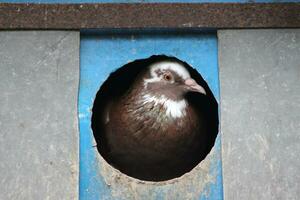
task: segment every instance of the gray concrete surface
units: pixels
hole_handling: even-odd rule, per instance
[[[0,36],[0,151],[0,200],[18,199],[22,200],[61,199],[78,199],[78,134],[77,111],[77,101],[79,70],[79,32],[41,31],[27,31],[13,32],[1,31]]]
[[[256,199],[269,200],[274,199],[283,200],[300,199],[300,30],[226,30],[218,32],[219,44],[219,56],[221,91],[221,127],[223,147],[222,151],[225,200],[233,200]]]

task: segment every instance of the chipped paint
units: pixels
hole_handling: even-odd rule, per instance
[[[130,61],[141,58],[146,58],[155,54],[162,54],[175,56],[180,59],[186,61],[198,70],[209,85],[217,100],[219,101],[219,89],[217,59],[217,39],[215,33],[205,34],[198,34],[192,34],[144,35],[140,34],[104,35],[93,36],[83,35],[81,42],[81,71],[79,101],[80,129],[80,200],[101,199],[198,199],[204,200],[209,199],[219,200],[223,199],[221,160],[221,141],[219,136],[213,149],[204,161],[203,161],[190,172],[178,178],[162,182],[150,182],[142,181],[126,176],[106,163],[94,147],[95,143],[90,126],[91,112],[94,97],[100,86],[106,79],[112,71]]]
[[[185,174],[178,178],[167,181],[157,182],[153,182],[143,181],[129,177],[125,175],[109,165],[101,156],[96,156],[99,161],[99,168],[101,175],[104,179],[105,183],[110,187],[111,195],[107,196],[101,196],[105,199],[107,198],[123,200],[130,199],[147,199],[151,200],[160,199],[171,199],[169,200],[178,199],[198,199],[203,193],[205,197],[209,196],[209,191],[206,186],[216,182],[217,170],[212,170],[211,172],[212,167],[218,158],[216,151],[213,149],[206,159],[197,166],[190,172]]]

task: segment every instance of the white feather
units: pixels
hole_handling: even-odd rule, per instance
[[[156,63],[151,66],[150,65],[151,75],[155,74],[155,72],[157,69],[164,70],[171,70],[175,72],[184,79],[190,78],[190,75],[186,68],[182,65],[180,63],[167,61],[163,61],[163,62]]]
[[[152,96],[152,95],[147,94],[143,96],[143,102],[144,104],[149,103],[154,103],[155,106],[159,104],[164,106],[162,107],[164,107],[166,111],[166,115],[173,118],[180,118],[186,115],[186,112],[187,102],[184,100],[175,101],[167,98],[163,95],[159,97]]]
[[[162,61],[164,62],[159,62],[152,65],[150,67],[151,78],[147,79],[144,79],[144,82],[145,86],[149,83],[153,82],[157,82],[161,80],[161,78],[154,72],[159,69],[159,70],[163,71],[167,70],[171,70],[175,72],[184,80],[191,77],[190,74],[186,68],[182,65],[180,63],[167,61]]]

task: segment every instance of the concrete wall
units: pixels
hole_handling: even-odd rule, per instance
[[[78,195],[78,135],[77,112],[77,101],[79,70],[79,33],[75,32],[28,31],[12,32],[1,31],[0,36],[0,131],[0,199],[6,200],[11,199],[29,200],[36,199],[77,199]]]
[[[218,32],[219,44],[219,62],[221,90],[221,126],[223,149],[222,155],[223,161],[224,195],[226,200],[261,199],[300,199],[300,161],[299,157],[300,149],[300,30],[280,30],[226,30]]]
[[[299,199],[300,187],[300,162],[299,158],[300,148],[300,137],[299,133],[300,123],[300,30],[278,30],[226,30],[218,32],[221,99],[221,118],[223,175],[225,199]],[[0,36],[0,136],[0,199],[78,199],[78,178],[79,164],[77,110],[77,102],[79,78],[79,33],[75,32],[47,31],[23,31],[13,32],[1,31]],[[194,187],[193,181],[189,187]]]

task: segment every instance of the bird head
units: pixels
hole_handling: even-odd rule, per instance
[[[174,100],[179,100],[183,99],[185,94],[188,92],[197,92],[206,95],[205,89],[201,86],[193,79],[192,79],[190,74],[186,68],[180,63],[175,61],[162,61],[153,64],[149,66],[148,71],[144,80],[144,86],[150,95],[158,96],[162,95],[169,99]]]

